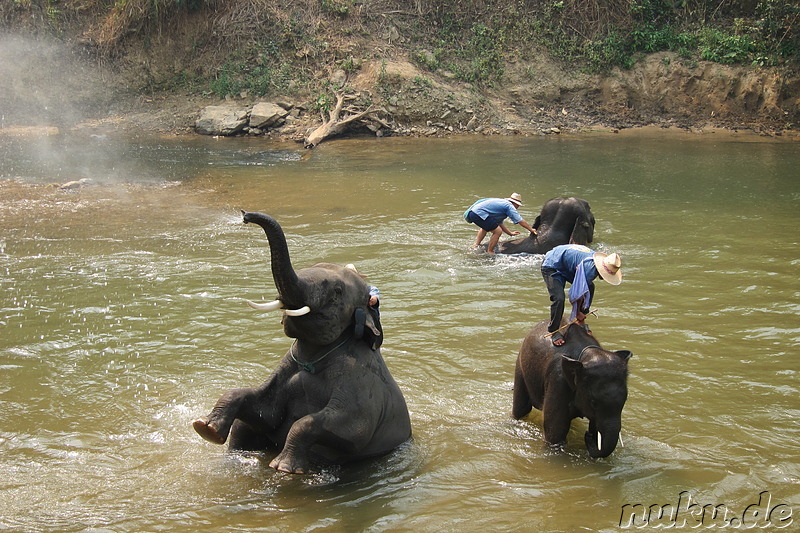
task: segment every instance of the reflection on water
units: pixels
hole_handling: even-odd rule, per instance
[[[687,490],[699,501],[741,510],[769,490],[775,504],[800,505],[796,350],[800,344],[797,236],[800,150],[795,144],[699,138],[585,137],[579,138],[392,140],[330,142],[309,153],[292,144],[268,144],[262,140],[61,138],[29,142],[0,138],[0,369],[0,406],[5,420],[0,433],[0,526],[14,530],[129,531],[206,527],[254,531],[308,531],[321,528],[350,531],[616,530],[625,503],[665,504]],[[264,233],[240,223],[239,209],[269,211],[285,226],[295,266],[323,261],[356,264],[383,293],[384,356],[408,400],[415,438],[385,458],[304,476],[283,476],[267,468],[270,457],[230,455],[196,436],[188,423],[209,409],[224,389],[262,382],[289,345],[276,317],[252,312],[241,300],[274,297]],[[606,460],[589,460],[582,444],[586,421],[575,421],[564,452],[543,445],[540,414],[516,422],[509,417],[514,359],[528,328],[547,317],[548,303],[536,256],[486,258],[469,251],[474,233],[460,215],[475,198],[521,192],[528,220],[553,195],[574,195],[588,199],[597,218],[596,249],[622,254],[627,279],[620,287],[598,286],[593,330],[607,348],[632,350],[630,392],[623,419],[624,446]],[[90,176],[97,184],[66,192],[49,184]]]

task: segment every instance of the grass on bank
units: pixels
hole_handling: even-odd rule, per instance
[[[157,37],[192,26],[199,29],[191,55],[211,58],[202,68],[178,68],[171,76],[148,83],[220,95],[247,93],[260,96],[280,93],[310,82],[319,70],[336,66],[346,69],[364,58],[381,59],[403,47],[419,65],[430,71],[443,70],[477,87],[490,87],[502,83],[506,63],[534,47],[591,72],[603,72],[615,67],[630,68],[645,54],[670,50],[686,60],[767,66],[797,66],[800,62],[800,3],[795,0],[173,0],[12,0],[0,3],[0,27],[31,28],[51,33],[76,34],[81,41],[93,44],[98,53],[110,56],[122,53],[126,46],[147,46]],[[347,50],[356,35],[381,45],[370,50]]]

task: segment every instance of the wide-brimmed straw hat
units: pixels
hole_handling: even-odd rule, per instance
[[[515,192],[509,197],[505,199],[509,200],[517,206],[521,206],[522,204],[521,196],[520,194]]]
[[[596,252],[593,257],[595,265],[602,279],[613,285],[618,285],[622,282],[621,259],[617,253],[613,253],[609,255],[601,252]]]

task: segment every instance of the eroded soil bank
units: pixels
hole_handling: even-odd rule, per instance
[[[800,76],[784,70],[687,61],[671,53],[657,53],[642,59],[630,70],[616,70],[603,75],[585,73],[550,58],[546,53],[534,54],[508,64],[501,82],[492,87],[475,87],[442,70],[423,70],[398,48],[392,60],[363,61],[348,76],[335,68],[321,67],[316,77],[321,81],[344,82],[347,91],[377,109],[392,128],[392,135],[511,134],[529,135],[621,130],[646,126],[700,132],[725,130],[795,138],[800,130]],[[118,130],[194,135],[194,125],[203,107],[210,105],[250,106],[265,99],[294,107],[293,121],[265,133],[274,138],[299,140],[322,120],[313,103],[319,95],[308,91],[260,98],[245,93],[226,100],[197,94],[134,90],[148,69],[156,69],[156,57],[169,62],[169,55],[153,53],[146,66],[135,67],[129,59],[98,65],[73,49],[56,43],[6,37],[0,49],[0,132],[10,133],[26,127],[41,128],[41,132],[105,131]]]

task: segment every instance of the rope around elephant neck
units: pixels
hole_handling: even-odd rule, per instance
[[[593,348],[602,349],[599,345],[587,345],[582,349],[577,358],[579,362],[582,358],[587,349]]]
[[[320,362],[334,351],[350,340],[351,335],[348,335],[344,340],[318,358],[311,362],[305,362],[298,360],[295,354],[297,342],[296,338],[290,349],[290,354],[294,362],[304,370],[312,374],[316,374],[316,369],[315,365]]]

